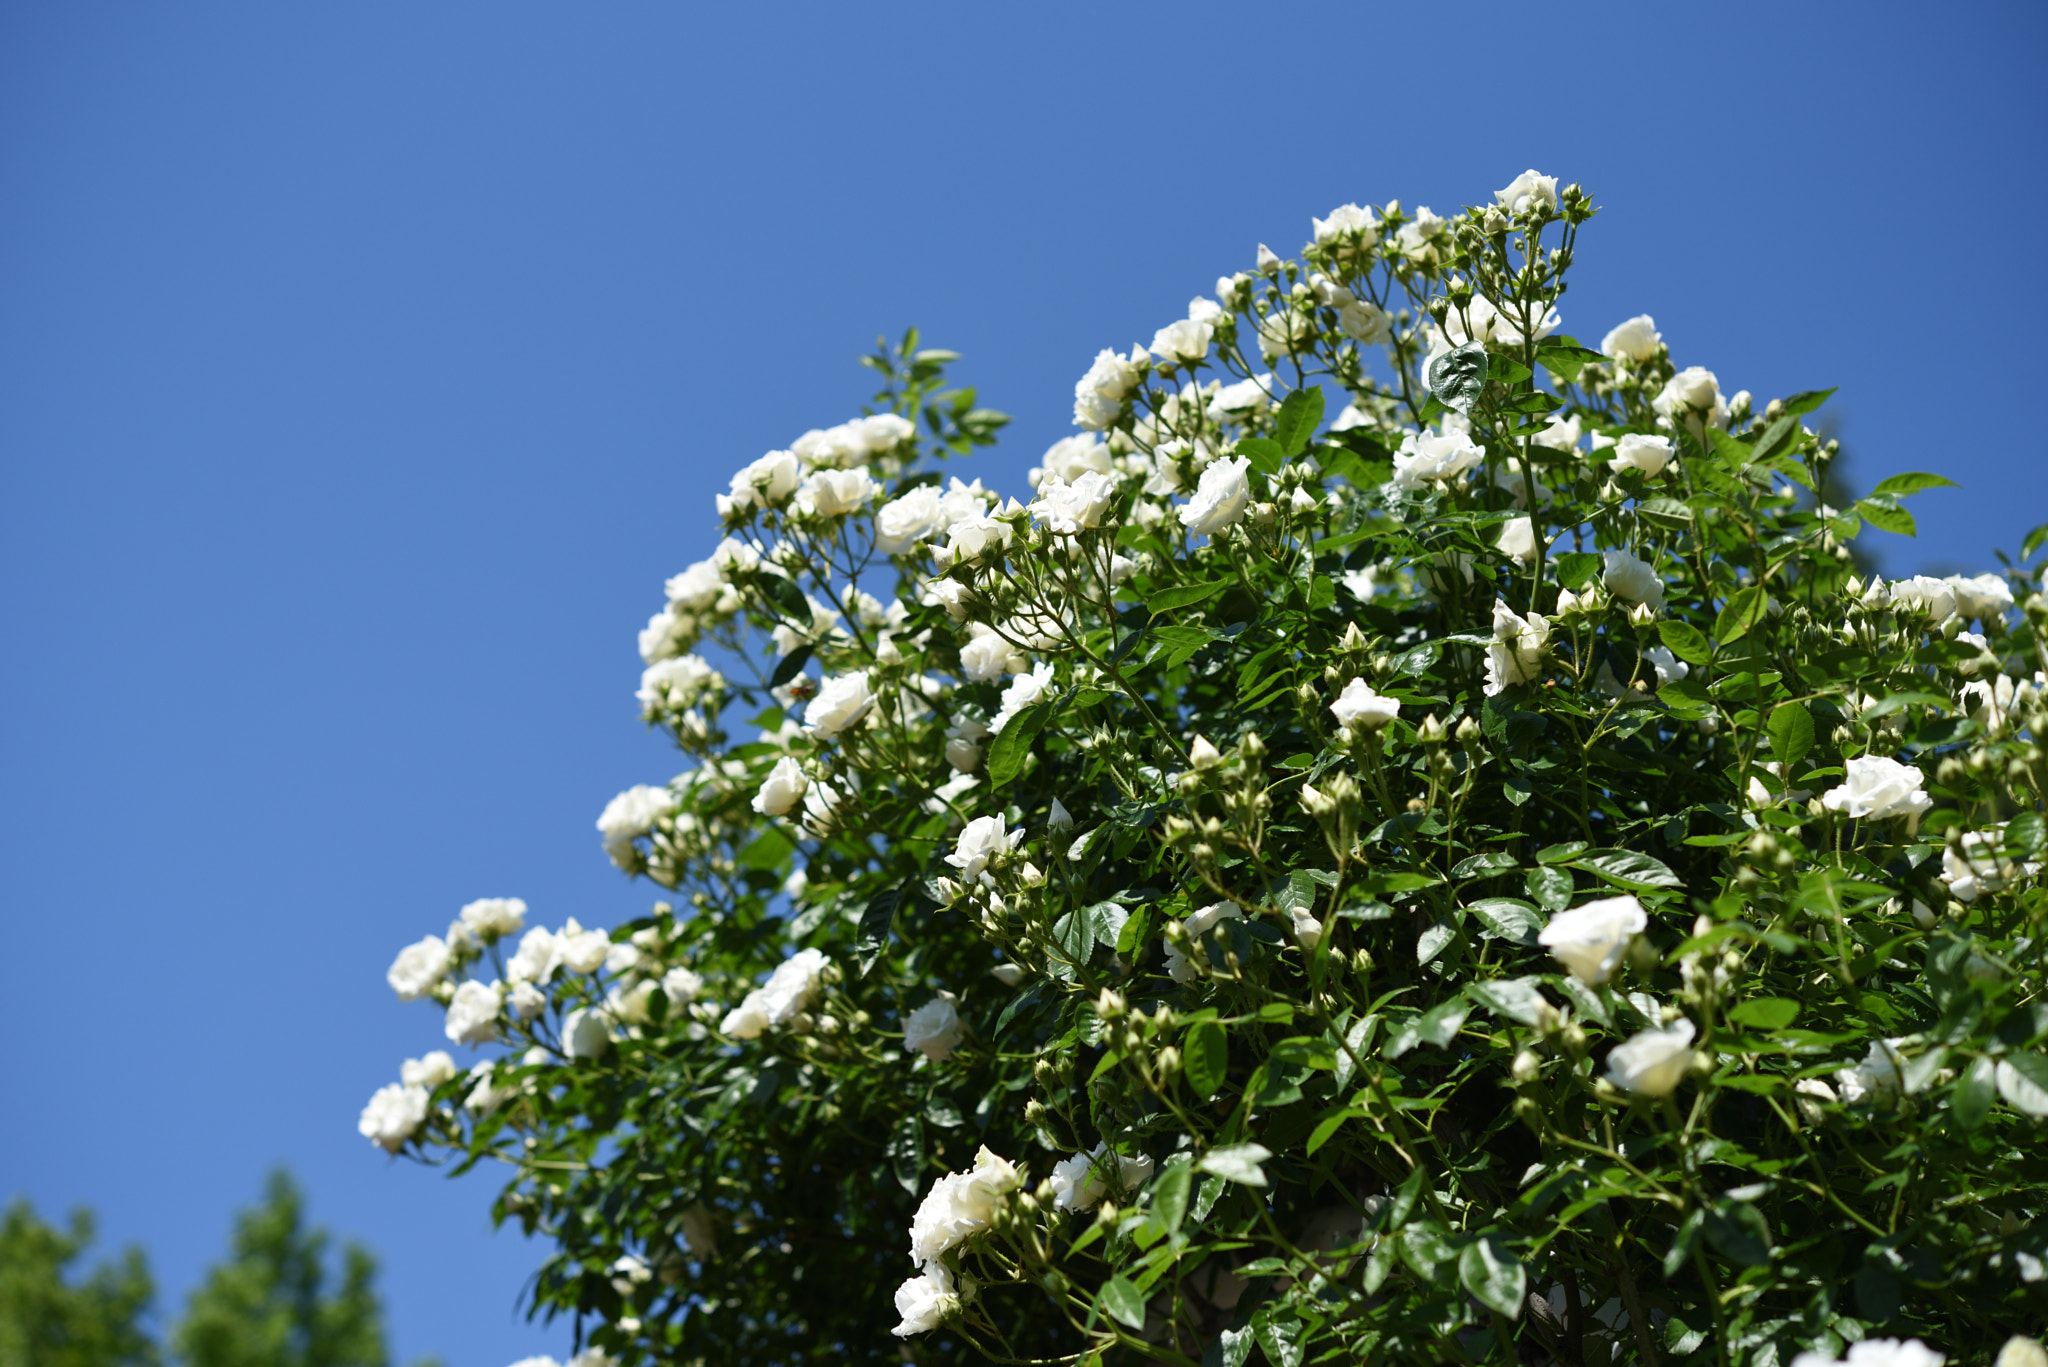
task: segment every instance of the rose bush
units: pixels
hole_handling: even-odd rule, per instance
[[[1596,352],[1563,333],[1559,304],[1592,202],[1533,170],[1461,214],[1339,207],[1294,261],[1266,250],[1129,354],[1101,351],[1074,390],[1075,435],[1046,452],[1028,504],[945,472],[1002,426],[913,335],[867,359],[884,381],[872,413],[746,464],[716,504],[724,541],[677,577],[642,637],[641,709],[687,756],[678,778],[622,792],[597,822],[612,860],[670,895],[613,931],[527,929],[524,903],[494,898],[398,956],[392,987],[445,1005],[448,1040],[491,1047],[466,1073],[422,1062],[364,1112],[370,1141],[464,1170],[503,1164],[499,1215],[553,1242],[531,1302],[618,1362],[1002,1361],[1743,1363],[2035,1362],[2048,1303],[2048,1002],[2041,998],[2044,668],[2036,531],[2004,576],[1864,583],[1847,548],[1864,524],[1910,533],[1905,497],[1946,480],[1899,474],[1845,509],[1821,502],[1837,448],[1805,425],[1824,392],[1757,401],[1673,356],[1650,317],[1620,322]]]

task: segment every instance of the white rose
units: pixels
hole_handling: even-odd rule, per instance
[[[837,517],[859,511],[880,489],[865,469],[859,467],[851,469],[822,469],[814,471],[803,484],[803,492],[813,512],[822,517]]]
[[[551,932],[543,928],[535,927],[523,936],[518,949],[507,966],[507,976],[516,982],[546,983],[561,964],[561,950],[558,938]]]
[[[1844,1103],[1851,1105],[1890,1105],[1903,1094],[1904,1081],[1902,1071],[1904,1060],[1897,1047],[1901,1040],[1894,1038],[1871,1043],[1864,1059],[1851,1068],[1838,1071],[1835,1076]]]
[[[1982,892],[2000,892],[2011,882],[2037,874],[2041,868],[2037,862],[2018,862],[2003,852],[2003,833],[2001,829],[1969,832],[1944,850],[1942,878],[1952,895],[1962,902],[1973,902]]]
[[[458,1043],[479,1044],[494,1037],[502,1001],[502,988],[497,984],[487,984],[474,980],[467,980],[458,987],[447,1010],[444,1031],[448,1039]]]
[[[401,1082],[408,1087],[421,1087],[430,1090],[457,1076],[458,1071],[452,1057],[444,1050],[435,1050],[418,1059],[406,1059],[401,1066]]]
[[[1540,202],[1554,212],[1558,207],[1556,177],[1541,175],[1531,168],[1518,176],[1506,187],[1496,192],[1497,205],[1510,213],[1521,213]]]
[[[1362,678],[1354,677],[1329,709],[1343,726],[1377,730],[1397,718],[1400,708],[1398,701],[1379,694]]]
[[[990,974],[1006,987],[1014,988],[1023,980],[1024,970],[1020,965],[1013,963],[1002,963],[991,968]]]
[[[999,711],[989,724],[990,733],[1000,733],[1010,719],[1037,701],[1052,687],[1054,680],[1054,667],[1050,661],[1040,661],[1030,673],[1019,674],[1006,686],[1000,697]]]
[[[795,758],[786,755],[778,759],[764,780],[752,802],[753,809],[758,813],[771,816],[785,816],[802,798],[809,785],[801,766]]]
[[[1645,1029],[1610,1051],[1607,1061],[1607,1077],[1615,1085],[1635,1095],[1657,1098],[1670,1096],[1694,1061],[1695,1053],[1689,1046],[1696,1032],[1691,1020],[1682,1019],[1670,1027]]]
[[[905,1020],[905,1052],[921,1052],[934,1063],[944,1062],[956,1048],[964,1034],[964,1025],[951,998],[943,993],[917,1009]]]
[[[1954,575],[1946,581],[1951,589],[1957,613],[1967,618],[1975,618],[1987,624],[1993,619],[2002,617],[2014,606],[2014,598],[2007,580],[1996,574],[1988,573],[1969,578]]]
[[[1917,1339],[1901,1340],[1887,1338],[1863,1339],[1849,1346],[1846,1361],[1849,1367],[1940,1367],[1946,1358]],[[1793,1357],[1790,1367],[1837,1367],[1837,1360],[1824,1352],[1808,1351]],[[2006,1355],[2015,1343],[2028,1343],[2032,1341],[2015,1338],[2006,1345],[1994,1367],[2032,1367],[2032,1363],[2024,1358],[2008,1363]],[[2034,1352],[2041,1352],[2036,1344]]]
[[[587,1008],[579,1008],[568,1013],[563,1019],[561,1034],[564,1051],[571,1059],[588,1059],[598,1057],[610,1046],[608,1024],[600,1012]]]
[[[1193,363],[1205,358],[1215,331],[1212,324],[1192,319],[1184,319],[1157,330],[1149,349],[1152,353],[1183,363]]]
[[[1654,567],[1648,562],[1620,549],[1609,549],[1603,553],[1604,563],[1603,582],[1610,595],[1626,602],[1645,604],[1654,610],[1662,608],[1664,600],[1664,586]]]
[[[1408,433],[1393,459],[1393,483],[1405,490],[1419,489],[1425,482],[1452,478],[1484,461],[1484,449],[1472,442],[1466,432],[1452,430],[1434,435],[1426,431]]]
[[[595,822],[606,850],[615,863],[624,866],[632,857],[634,840],[648,833],[660,817],[672,810],[673,800],[668,790],[647,785],[637,785],[613,797]]]
[[[1092,431],[1060,439],[1048,448],[1042,459],[1043,465],[1030,472],[1029,481],[1035,489],[1049,479],[1070,483],[1083,474],[1091,471],[1103,474],[1113,473],[1109,448]]]
[[[1183,926],[1189,941],[1201,941],[1221,920],[1242,919],[1242,909],[1235,902],[1220,902],[1194,912],[1184,919]],[[1192,960],[1176,945],[1169,941],[1165,946],[1165,967],[1175,981],[1185,984],[1195,981],[1195,969]]]
[[[686,1005],[695,999],[702,990],[703,980],[700,975],[686,967],[678,966],[668,970],[661,979],[661,988],[672,1005]]]
[[[1992,1367],[2048,1367],[2048,1352],[2038,1340],[2014,1334],[2002,1347]],[[1914,1363],[1909,1367],[1934,1367],[1942,1360],[1937,1355],[1932,1363]]]
[[[1718,427],[1725,426],[1728,416],[1727,406],[1720,393],[1715,375],[1702,367],[1692,366],[1676,373],[1651,403],[1654,410],[1669,426],[1683,417],[1694,432],[1702,431],[1702,424]]]
[[[935,533],[939,529],[943,495],[935,485],[923,485],[881,506],[875,516],[876,549],[884,554],[894,556],[908,552],[919,542]]]
[[[1601,899],[1558,913],[1539,934],[1538,940],[1576,979],[1592,987],[1608,981],[1626,953],[1633,938],[1647,928],[1647,914],[1635,897],[1625,895]]]
[[[804,719],[806,728],[821,740],[830,740],[864,717],[875,701],[866,670],[857,670],[827,678],[807,705]]]
[[[1128,361],[1111,350],[1102,350],[1075,387],[1074,421],[1077,426],[1098,430],[1109,427],[1118,416],[1122,402],[1137,381],[1137,350]]]
[[[988,726],[972,716],[961,715],[947,729],[944,753],[949,765],[961,774],[970,774],[982,760],[981,742],[990,734]]]
[[[1312,230],[1316,245],[1326,247],[1347,245],[1353,243],[1362,247],[1372,246],[1378,240],[1378,221],[1372,210],[1353,204],[1345,204],[1331,211],[1327,218],[1312,218]]]
[[[426,994],[441,981],[450,967],[451,957],[448,945],[440,937],[429,935],[401,950],[387,971],[387,981],[401,1001],[413,1001]]]
[[[1209,402],[1205,411],[1209,418],[1219,423],[1229,420],[1240,420],[1251,415],[1267,411],[1270,406],[1274,381],[1269,373],[1220,387]]]
[[[1338,311],[1339,327],[1352,339],[1364,345],[1378,345],[1391,339],[1393,322],[1391,315],[1377,305],[1367,301],[1355,301],[1341,306]]]
[[[860,418],[856,424],[870,452],[887,451],[913,438],[917,429],[912,422],[895,413],[881,413]]]
[[[1179,519],[1192,534],[1212,536],[1233,524],[1244,514],[1249,503],[1250,489],[1247,474],[1249,462],[1248,458],[1238,457],[1214,461],[1203,469],[1196,490],[1189,503],[1179,510]]]
[[[1503,525],[1497,549],[1517,562],[1525,566],[1533,562],[1536,554],[1536,540],[1532,519],[1525,516],[1509,520]]]
[[[1496,695],[1509,685],[1534,683],[1540,681],[1549,632],[1549,623],[1542,615],[1532,612],[1525,618],[1508,609],[1503,602],[1496,601],[1493,612],[1493,640],[1488,647],[1487,675],[1484,690],[1487,696]]]
[[[487,941],[517,932],[522,928],[527,910],[524,900],[516,898],[487,898],[473,901],[465,905],[460,912],[461,924],[472,934]]]
[[[1923,814],[1932,808],[1932,799],[1921,787],[1924,778],[1919,768],[1885,757],[1865,755],[1847,760],[1845,782],[1823,794],[1821,800],[1825,808],[1857,819],[1883,819],[1898,816]]]
[[[1659,687],[1684,678],[1689,674],[1690,667],[1684,662],[1679,660],[1667,647],[1655,646],[1642,651],[1642,658],[1650,664],[1655,672]]]
[[[894,1293],[894,1303],[901,1320],[890,1332],[899,1338],[924,1333],[939,1327],[946,1318],[957,1311],[960,1302],[954,1292],[952,1274],[941,1264],[933,1263],[918,1275],[903,1282]]]
[[[1672,457],[1673,451],[1668,438],[1630,433],[1623,435],[1614,447],[1615,455],[1609,462],[1609,468],[1616,473],[1632,468],[1640,471],[1647,477],[1654,477],[1662,472]]]
[[[716,566],[707,560],[697,562],[665,582],[664,589],[671,608],[691,612],[707,611],[716,605],[726,586],[726,581]]]
[[[978,1152],[974,1170],[949,1174],[936,1180],[915,1214],[911,1228],[911,1258],[921,1267],[929,1266],[943,1254],[989,1226],[1000,1198],[1017,1187],[1019,1180],[1015,1167],[983,1147]]]
[[[557,938],[558,962],[572,972],[587,974],[596,972],[606,961],[612,948],[609,936],[604,930],[584,930],[575,918],[569,918]]]
[[[1305,313],[1289,308],[1283,308],[1256,321],[1256,329],[1261,356],[1269,363],[1306,349],[1315,332],[1313,320]]]
[[[1116,497],[1116,482],[1108,475],[1087,471],[1071,484],[1055,480],[1042,486],[1039,499],[1030,505],[1031,512],[1043,520],[1050,532],[1062,535],[1073,535],[1083,530],[1095,528]]]
[[[734,505],[742,508],[754,505],[766,507],[780,506],[794,491],[801,475],[800,463],[794,453],[786,450],[770,451],[740,470],[731,478],[730,497]]]
[[[984,624],[976,623],[974,636],[960,651],[962,671],[970,681],[983,682],[998,678],[1007,673],[1020,673],[1029,668],[1029,664],[1011,642]]]
[[[956,562],[975,559],[993,550],[998,553],[1008,549],[1014,534],[1010,523],[1001,519],[979,514],[955,521],[947,527],[948,549]]]
[[[521,1023],[530,1023],[545,1011],[549,997],[530,981],[514,981],[507,994],[506,1006]]]
[[[1631,318],[1618,325],[1603,338],[1599,349],[1606,356],[1616,359],[1626,358],[1633,361],[1644,362],[1654,360],[1662,343],[1661,334],[1656,330],[1653,318],[1646,314]]]
[[[389,1084],[376,1091],[361,1113],[358,1124],[359,1133],[390,1153],[397,1153],[425,1121],[429,1103],[428,1091],[422,1086]]]
[[[1025,836],[1023,830],[1007,831],[1004,815],[977,817],[968,823],[957,839],[955,851],[945,857],[947,863],[959,870],[962,881],[980,878],[995,855],[1013,850]]]
[[[1938,626],[1957,614],[1959,603],[1952,581],[1918,574],[1907,580],[1895,581],[1888,586],[1893,606],[1916,608]]]
[[[805,949],[779,964],[766,983],[750,992],[739,1007],[729,1013],[720,1027],[721,1033],[740,1039],[755,1039],[766,1028],[784,1024],[809,1004],[821,989],[823,973],[830,961],[817,949]]]
[[[469,1075],[472,1085],[463,1103],[465,1109],[474,1117],[481,1118],[490,1114],[514,1094],[512,1088],[497,1088],[492,1085],[496,1063],[487,1059],[471,1069]]]

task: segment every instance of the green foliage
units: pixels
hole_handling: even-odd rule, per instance
[[[1077,390],[1076,419],[1107,436],[1049,451],[1033,508],[999,508],[963,485],[948,519],[877,550],[940,486],[935,462],[994,432],[912,338],[877,355],[882,409],[922,423],[923,438],[814,434],[807,477],[720,504],[730,543],[682,577],[642,641],[654,675],[700,645],[720,671],[683,700],[648,704],[692,764],[665,789],[624,794],[602,821],[614,860],[678,894],[559,972],[579,929],[455,940],[449,972],[538,994],[499,1016],[493,1069],[433,1083],[411,1152],[512,1171],[497,1211],[555,1242],[532,1299],[626,1362],[1151,1361],[1177,1362],[1709,1362],[1767,1367],[1885,1333],[1975,1355],[2041,1324],[2048,1258],[2048,1007],[2041,1002],[2042,604],[2036,578],[1863,584],[1849,546],[1862,524],[1909,531],[1903,499],[1943,481],[1899,475],[1848,511],[1820,505],[1838,448],[1801,423],[1826,392],[1755,405],[1672,358],[1644,318],[1591,349],[1555,334],[1552,313],[1592,204],[1532,176],[1455,219],[1339,211],[1296,261],[1220,281],[1221,308],[1164,328],[1147,356],[1102,355]],[[859,467],[883,513],[833,511]]]
[[[155,1292],[143,1253],[131,1246],[117,1260],[99,1263],[81,1282],[73,1272],[94,1237],[93,1219],[87,1211],[75,1211],[66,1232],[40,1221],[24,1200],[16,1200],[0,1220],[0,1367],[156,1367],[161,1357],[145,1325]]]

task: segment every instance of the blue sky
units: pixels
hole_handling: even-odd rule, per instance
[[[6,928],[0,1194],[97,1207],[110,1241],[143,1241],[175,1306],[275,1162],[301,1174],[318,1218],[380,1252],[397,1355],[482,1367],[568,1346],[567,1329],[524,1326],[514,1303],[541,1250],[488,1228],[489,1184],[390,1163],[354,1133],[355,1112],[405,1057],[442,1043],[432,1011],[395,1004],[381,976],[393,953],[480,895],[522,895],[540,920],[611,924],[652,900],[607,866],[591,822],[613,791],[673,770],[634,712],[635,636],[670,575],[714,544],[710,497],[745,460],[855,412],[869,388],[854,356],[913,321],[1015,425],[978,472],[1006,489],[1068,425],[1072,381],[1100,347],[1143,340],[1263,242],[1296,251],[1313,215],[1350,200],[1458,207],[1531,166],[1585,184],[1607,209],[1585,233],[1565,330],[1592,341],[1626,315],[1652,312],[1676,356],[1764,397],[1833,385],[1857,479],[1932,468],[1965,486],[1919,496],[1920,540],[1885,539],[1887,570],[1982,569],[2048,514],[2043,431],[2022,399],[2037,390],[2048,89],[2037,77],[2048,27],[2038,6],[936,6],[39,4],[0,9],[0,912]]]

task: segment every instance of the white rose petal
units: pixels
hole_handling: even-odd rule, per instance
[[[857,670],[827,678],[807,705],[804,718],[806,728],[820,739],[831,740],[868,713],[874,701],[867,670]]]
[[[754,811],[763,815],[782,816],[791,811],[802,799],[809,785],[801,765],[794,757],[786,755],[778,759],[764,779],[751,804]]]
[[[459,1043],[478,1044],[494,1038],[503,998],[502,987],[468,979],[457,988],[447,1011],[444,1031],[449,1040]]]
[[[451,964],[451,956],[448,945],[440,937],[429,935],[400,951],[387,972],[387,981],[402,1002],[415,1000],[431,991],[443,979]]]
[[[1399,701],[1377,694],[1363,678],[1354,677],[1329,709],[1342,725],[1372,730],[1379,729],[1397,718],[1400,708]]]
[[[1539,934],[1538,941],[1579,981],[1593,987],[1608,981],[1621,962],[1633,938],[1647,928],[1647,914],[1636,897],[1624,895],[1594,901],[1556,914]]]
[[[1919,768],[1885,757],[1865,755],[1847,760],[1845,782],[1822,795],[1821,802],[1826,809],[1859,819],[1879,819],[1924,813],[1932,808],[1932,799],[1921,787],[1923,777]]]
[[[1656,329],[1653,318],[1646,314],[1631,318],[1618,325],[1603,338],[1599,350],[1610,358],[1642,362],[1654,359],[1662,343],[1661,335]]]
[[[426,1088],[415,1085],[389,1084],[375,1092],[360,1114],[358,1132],[389,1153],[398,1153],[425,1121],[430,1099]]]
[[[921,1052],[934,1063],[946,1061],[963,1037],[965,1027],[952,1000],[947,996],[941,995],[924,1004],[905,1019],[905,1052]]]
[[[1609,1052],[1606,1077],[1616,1086],[1635,1095],[1657,1098],[1671,1095],[1692,1064],[1696,1053],[1689,1046],[1696,1032],[1691,1020],[1682,1019],[1672,1026],[1641,1031]]]
[[[1179,520],[1194,535],[1212,536],[1232,525],[1242,517],[1249,504],[1250,490],[1247,472],[1251,463],[1245,457],[1236,457],[1214,461],[1202,470],[1195,493],[1189,502],[1178,511]]]

